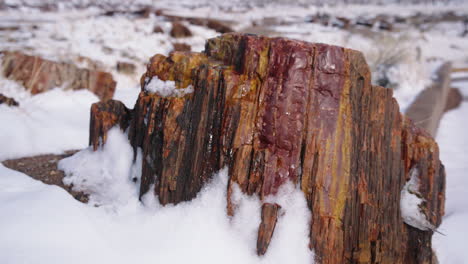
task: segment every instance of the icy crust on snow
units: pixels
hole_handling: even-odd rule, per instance
[[[145,78],[145,91],[152,93],[156,93],[161,96],[164,97],[182,97],[187,94],[193,93],[193,86],[191,85],[185,88],[176,88],[176,86],[175,81],[164,81],[160,79],[156,76],[151,77],[153,78]]]
[[[406,183],[401,192],[400,205],[401,214],[403,219],[406,224],[424,231],[430,230],[434,230],[435,227],[429,222],[424,214],[419,207],[423,206],[424,200],[421,196],[419,192],[420,181],[419,176],[420,171],[418,167],[413,167],[410,171],[410,180]]]
[[[140,263],[253,263],[266,263],[270,264],[281,263],[313,263],[313,253],[308,247],[309,239],[309,225],[311,217],[303,192],[291,183],[285,184],[274,197],[268,197],[265,201],[278,203],[281,207],[280,214],[269,249],[265,255],[259,258],[256,253],[256,240],[261,217],[261,202],[257,196],[249,196],[241,192],[239,186],[234,186],[233,201],[236,206],[235,215],[231,218],[227,216],[226,208],[228,173],[227,167],[214,175],[212,180],[203,188],[195,199],[175,205],[162,206],[152,192],[148,192],[139,202],[138,195],[142,157],[140,149],[134,166],[132,149],[128,142],[127,135],[118,128],[109,130],[106,144],[96,152],[89,148],[61,161],[58,166],[66,172],[65,183],[72,184],[74,189],[84,191],[90,194],[90,203],[84,210],[92,210],[93,222],[90,228],[95,228],[105,241],[114,249],[117,256],[126,255],[115,263],[126,263],[130,260]],[[84,247],[92,245],[92,240],[77,246]],[[70,222],[71,228],[80,218]],[[78,203],[72,199],[68,199],[70,203]],[[106,251],[98,257],[106,257]],[[60,222],[60,217],[52,220]]]

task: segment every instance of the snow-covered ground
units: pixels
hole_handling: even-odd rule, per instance
[[[468,199],[467,195],[468,183],[468,156],[466,152],[468,148],[468,124],[467,120],[468,114],[468,102],[465,100],[460,107],[445,114],[441,122],[438,132],[437,139],[441,152],[441,159],[445,165],[447,177],[446,196],[446,211],[444,219],[439,229],[446,236],[439,234],[435,234],[433,238],[433,245],[439,257],[440,263],[468,263],[468,253],[465,241],[468,235]],[[468,82],[456,85],[462,92],[466,98],[468,95]]]
[[[0,263],[276,263],[311,263],[313,253],[307,250],[307,221],[309,217],[303,196],[290,186],[284,189],[280,203],[286,212],[281,218],[269,251],[263,258],[255,254],[255,239],[259,220],[260,204],[257,199],[236,195],[241,206],[238,214],[232,219],[226,217],[225,207],[226,172],[222,170],[194,201],[163,207],[149,197],[145,197],[143,204],[138,201],[136,186],[127,175],[139,178],[129,158],[131,152],[121,133],[116,129],[110,133],[108,143],[102,151],[94,153],[87,149],[59,164],[73,176],[66,178],[67,182],[94,192],[88,205],[80,203],[59,187],[46,185],[0,164]],[[454,10],[468,15],[468,4],[428,6],[341,6],[331,7],[268,5],[258,7],[221,8],[208,4],[200,4],[196,9],[184,0],[177,8],[161,1],[159,7],[172,7],[168,14],[209,17],[232,21],[232,27],[239,31],[272,18],[279,18],[282,22],[267,26],[272,35],[339,45],[363,51],[371,67],[376,72],[382,53],[397,57],[396,63],[388,68],[389,79],[398,84],[395,95],[403,110],[428,83],[435,67],[448,60],[459,66],[468,66],[468,39],[460,36],[463,26],[459,23],[440,24],[424,32],[409,27],[394,33],[374,31],[363,34],[305,22],[309,16],[321,12],[353,18],[378,13],[408,15],[417,11],[432,13]],[[177,40],[169,36],[170,23],[155,15],[146,18],[123,15],[103,16],[98,8],[45,13],[36,9],[24,8],[19,10],[0,10],[0,26],[16,25],[22,29],[15,31],[0,31],[0,49],[17,49],[51,59],[72,62],[82,66],[89,66],[89,61],[95,62],[101,69],[111,72],[118,83],[115,98],[132,108],[139,91],[139,79],[149,58],[156,53],[168,54],[175,42],[188,43],[194,51],[202,51],[205,39],[218,35],[215,31],[200,26],[188,25],[194,36]],[[46,153],[60,153],[66,150],[87,148],[88,141],[89,108],[99,98],[87,91],[64,91],[57,89],[32,97],[21,85],[0,76],[0,93],[15,98],[21,107],[0,106],[0,160]],[[465,196],[468,184],[467,130],[468,103],[444,115],[437,137],[447,172],[447,193],[446,216],[439,230],[446,235],[434,235],[434,247],[442,264],[468,263],[468,253],[463,242],[468,233],[468,200]],[[114,68],[118,61],[132,62],[138,67],[135,74],[121,74]],[[468,97],[468,82],[457,84]],[[153,33],[154,26],[160,26],[166,33]],[[104,165],[118,162],[118,167]]]

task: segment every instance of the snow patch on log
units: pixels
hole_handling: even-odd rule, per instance
[[[417,167],[413,167],[410,171],[410,178],[403,188],[401,192],[400,206],[401,212],[402,217],[405,223],[411,226],[423,231],[434,230],[435,228],[427,219],[421,208],[424,205],[425,201],[419,191],[420,181],[419,177],[420,171]]]
[[[154,77],[145,79],[145,91],[149,92],[150,93],[156,93],[161,96],[164,97],[182,97],[186,95],[187,94],[193,93],[193,87],[194,86],[190,85],[185,88],[176,88],[176,86],[175,81],[169,81],[171,80],[164,81],[155,76]]]

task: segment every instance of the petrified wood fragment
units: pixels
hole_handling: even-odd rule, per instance
[[[0,104],[5,104],[9,106],[19,106],[19,104],[15,99],[5,96],[4,95],[0,93]]]
[[[94,103],[91,108],[90,124],[90,128],[89,145],[92,146],[95,151],[100,146],[105,143],[107,138],[107,132],[113,127],[117,125],[123,130],[127,129],[130,121],[131,114],[130,110],[126,108],[124,104],[119,101],[111,100],[107,100],[109,101]]]
[[[279,38],[271,38],[237,34],[227,34],[207,41],[204,53],[173,52],[167,57],[158,54],[152,58],[141,80],[142,89],[132,114],[129,129],[129,139],[136,153],[142,153],[143,158],[140,194],[154,193],[162,204],[175,203],[193,199],[213,173],[225,166],[229,168],[229,184],[227,194],[228,215],[236,214],[236,206],[231,198],[235,184],[244,193],[257,196],[265,203],[267,197],[274,196],[283,184],[291,180],[304,192],[312,216],[310,224],[310,246],[315,252],[317,263],[432,263],[431,238],[433,230],[423,231],[405,224],[400,213],[400,193],[409,177],[409,171],[416,165],[421,171],[419,191],[425,202],[424,209],[432,226],[437,227],[444,212],[444,170],[439,160],[437,145],[431,137],[400,114],[398,104],[392,96],[392,90],[371,86],[370,72],[362,53],[339,47]],[[258,240],[258,254],[265,254],[278,218],[276,206],[264,204]],[[174,83],[177,89],[193,87],[193,93],[182,96],[163,97],[147,88],[155,80],[166,85]]]
[[[257,246],[257,255],[264,255],[267,250],[272,237],[277,222],[279,210],[282,208],[278,204],[264,203],[262,206],[261,219],[261,223],[259,227],[258,233]]]
[[[44,92],[56,87],[60,87],[67,90],[87,89],[96,94],[102,100],[112,99],[115,89],[116,83],[110,73],[99,71],[79,68],[72,64],[56,62],[48,60],[35,56],[31,56],[18,52],[2,52],[2,58],[1,73],[8,78],[20,82],[33,94]]]

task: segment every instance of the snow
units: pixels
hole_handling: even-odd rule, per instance
[[[468,148],[468,140],[467,136],[468,124],[466,120],[468,113],[468,104],[465,100],[458,109],[449,112],[445,114],[441,122],[438,132],[437,139],[441,152],[441,159],[445,166],[447,176],[446,195],[446,209],[445,216],[440,227],[437,229],[446,235],[434,234],[433,241],[433,246],[436,250],[440,263],[468,263],[468,252],[466,249],[466,240],[468,233],[468,201],[467,197],[468,179],[467,175],[468,167],[468,160],[466,152]],[[460,86],[462,92],[466,97],[468,90],[468,82]]]
[[[434,230],[435,228],[427,219],[420,207],[423,205],[424,199],[422,199],[419,190],[420,183],[419,174],[419,168],[416,166],[409,171],[410,176],[410,180],[405,184],[401,192],[400,208],[402,217],[405,223],[411,226],[424,231],[430,230]]]
[[[78,189],[87,188],[94,190],[91,194],[91,204],[85,205],[75,200],[59,187],[42,184],[21,173],[10,170],[0,165],[0,209],[6,217],[0,218],[0,262],[5,263],[95,263],[248,263],[285,263],[288,259],[298,263],[312,263],[312,253],[308,248],[308,225],[310,216],[303,193],[291,184],[281,190],[278,202],[283,207],[269,251],[262,258],[256,255],[256,238],[261,206],[259,198],[246,196],[238,191],[236,195],[237,212],[232,219],[228,218],[226,211],[227,169],[220,170],[194,200],[175,205],[161,206],[150,193],[143,198],[143,203],[139,202],[137,194],[138,184],[131,181],[130,150],[124,139],[126,135],[118,129],[112,129],[105,146],[95,154],[86,149],[61,162],[60,166],[66,169],[69,175],[65,181],[77,184]],[[105,179],[94,179],[103,174]],[[100,174],[89,169],[94,167]]]
[[[5,105],[0,105],[0,119],[2,124],[0,136],[0,160],[47,153],[60,153],[67,150],[74,149],[81,149],[87,146],[88,138],[89,115],[91,104],[98,101],[97,97],[87,90],[75,91],[65,91],[57,89],[33,96],[26,94],[24,88],[18,89],[18,93],[9,92],[4,94],[11,96],[19,102],[19,107],[9,107]],[[3,87],[11,88],[11,86],[2,86],[0,81],[0,93],[4,91]],[[6,83],[14,83],[10,81]]]
[[[109,206],[114,204],[125,205],[130,200],[138,195],[135,184],[132,180],[135,176],[131,174],[136,172],[132,167],[141,167],[141,159],[133,166],[133,149],[129,143],[128,136],[121,132],[119,127],[113,127],[108,133],[107,143],[95,152],[91,146],[85,149],[68,158],[61,160],[58,165],[59,169],[65,172],[66,177],[62,181],[67,185],[71,185],[75,191],[82,191],[90,194],[90,205]]]
[[[193,93],[193,87],[194,86],[190,85],[185,88],[176,88],[176,86],[175,81],[165,81],[161,80],[156,76],[154,76],[150,79],[146,78],[145,81],[146,83],[144,87],[146,91],[152,93],[156,93],[163,97],[181,97],[187,94]]]
[[[108,244],[97,231],[93,223],[94,215],[90,215],[91,210],[87,205],[77,202],[64,190],[56,186],[46,185],[18,172],[10,170],[0,164],[0,210],[3,214],[0,218],[0,263],[103,263],[112,262],[118,258],[112,254],[114,252]]]

